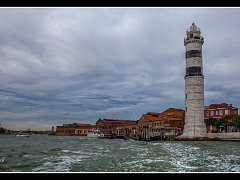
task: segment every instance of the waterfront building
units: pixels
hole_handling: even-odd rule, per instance
[[[202,137],[206,136],[206,126],[204,120],[204,78],[203,74],[202,55],[202,47],[204,40],[201,34],[200,28],[198,28],[193,22],[192,26],[186,31],[187,38],[184,38],[184,43],[186,50],[186,64],[185,87],[185,123],[182,137]]]
[[[56,135],[74,135],[83,136],[87,136],[88,133],[93,130],[96,126],[91,124],[75,123],[71,124],[64,124],[61,126],[57,126],[56,129]]]
[[[131,120],[127,120],[111,119],[99,119],[96,123],[97,128],[99,129],[101,133],[109,133],[115,135],[117,127],[128,125],[136,125],[137,123],[137,121]]]
[[[212,117],[212,118],[216,119],[220,119],[225,116],[231,114],[237,114],[238,116],[238,108],[232,106],[232,104],[222,103],[220,104],[210,104],[210,105],[205,107],[204,112],[204,119],[208,119]]]
[[[120,126],[116,128],[116,132],[113,134],[116,134],[116,137],[119,138],[126,138],[137,139],[137,124],[133,124],[135,125],[126,125]]]
[[[210,105],[205,107],[204,113],[204,117],[205,121],[211,122],[211,120],[212,118],[220,122],[221,124],[219,128],[219,129],[214,125],[211,124],[207,126],[207,131],[210,132],[239,132],[238,123],[238,108],[232,106],[232,104],[222,103],[220,104],[210,104]],[[223,121],[220,120],[222,119]]]
[[[139,139],[144,139],[142,140],[149,139],[161,139],[172,136],[176,137],[177,136],[181,134],[184,125],[185,111],[181,109],[172,108],[168,108],[168,109],[162,112],[163,113],[149,112],[148,113],[142,115],[138,122],[138,135]]]
[[[158,118],[160,113],[152,112],[148,112],[147,114],[143,114],[139,120],[138,123],[138,127],[137,131],[138,137],[140,140],[149,140],[154,137],[159,137],[157,138],[162,139],[164,135],[163,128],[164,130],[164,122],[162,121],[158,121]]]
[[[183,131],[185,115],[185,111],[181,109],[173,108],[169,108],[161,113],[160,114],[158,118],[158,121],[163,122],[163,124],[165,128],[168,127],[173,127],[177,128],[181,131]]]

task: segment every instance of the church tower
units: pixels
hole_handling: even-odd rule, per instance
[[[186,32],[187,37],[185,37],[184,42],[186,49],[186,64],[185,87],[185,123],[182,137],[202,137],[206,136],[206,126],[204,120],[204,78],[203,74],[202,55],[202,47],[204,40],[202,36],[200,36],[201,32],[199,28],[193,23],[192,25]]]

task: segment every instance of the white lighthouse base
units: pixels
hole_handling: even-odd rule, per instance
[[[183,134],[180,136],[184,138],[201,137],[205,137],[207,136],[207,132],[206,125],[198,125],[194,124],[196,125],[185,125],[184,127]]]

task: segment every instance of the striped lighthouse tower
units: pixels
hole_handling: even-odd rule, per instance
[[[182,137],[202,137],[206,136],[206,126],[204,120],[204,78],[203,74],[202,55],[202,47],[204,40],[202,36],[200,36],[201,32],[199,28],[193,23],[192,25],[186,32],[187,38],[186,36],[184,40],[184,44],[186,49],[186,64],[185,87],[185,123]]]

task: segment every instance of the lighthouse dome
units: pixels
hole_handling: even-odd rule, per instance
[[[194,22],[193,24],[192,22],[192,26],[190,27],[190,31],[197,31],[197,27]]]

